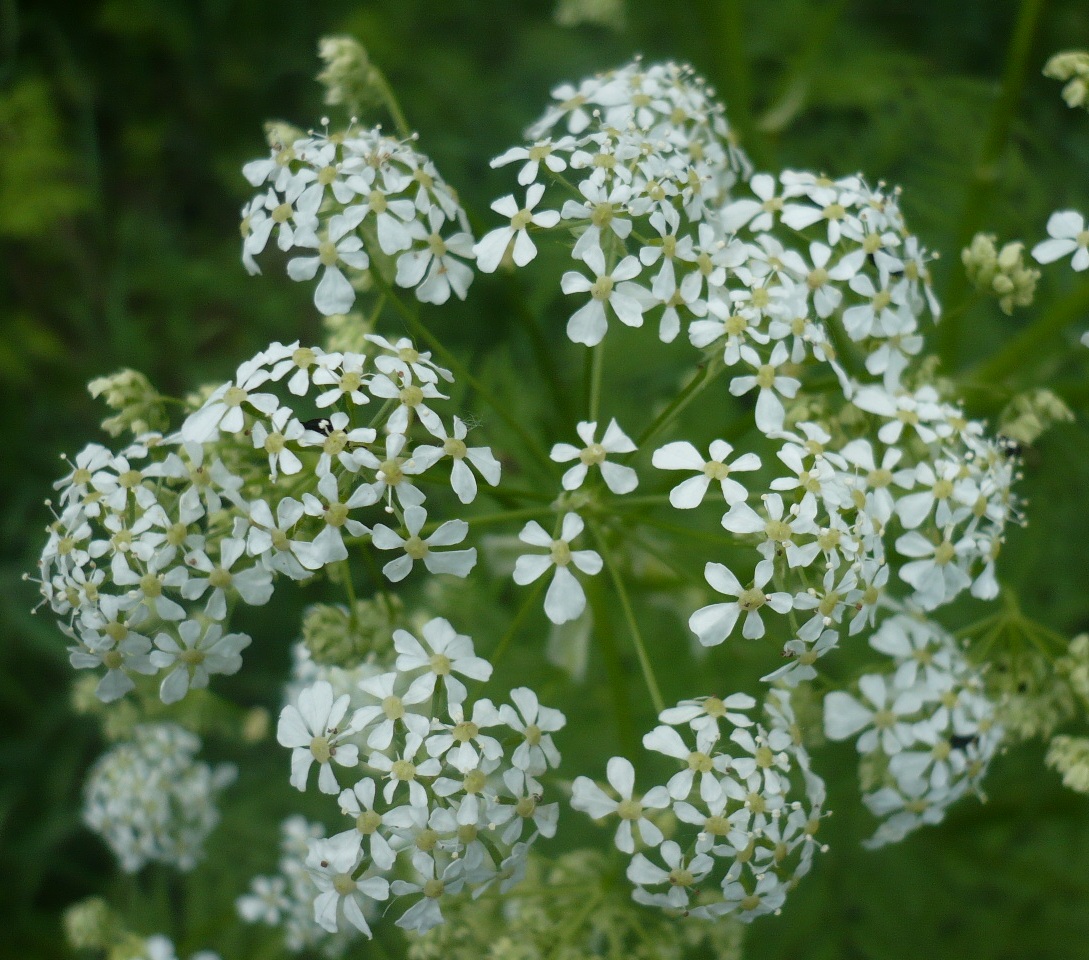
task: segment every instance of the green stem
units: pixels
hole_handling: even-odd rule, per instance
[[[1022,0],[1012,38],[1008,49],[1001,89],[993,108],[979,157],[970,179],[954,249],[958,251],[967,246],[983,222],[992,190],[999,177],[998,163],[1004,150],[1024,85],[1028,62],[1046,0]],[[938,339],[939,353],[947,366],[952,368],[958,365],[961,325],[945,323],[939,326]],[[958,303],[965,295],[968,283],[966,272],[956,263],[951,266],[943,297],[945,303]]]
[[[766,167],[764,143],[754,122],[752,108],[752,87],[748,59],[742,38],[750,31],[749,19],[744,10],[744,0],[701,0],[699,5],[704,23],[704,32],[709,44],[711,62],[719,66],[718,75],[715,79],[726,103],[730,120],[738,132],[741,143],[759,169]]]
[[[605,340],[603,339],[592,348],[591,378],[589,388],[589,420],[596,423],[599,417],[602,385],[604,365],[604,354]]]
[[[530,612],[534,607],[544,589],[548,577],[542,576],[537,580],[532,589],[526,597],[506,631],[488,658],[494,670],[507,651],[513,638]]]
[[[596,522],[591,522],[590,526],[598,545],[621,604],[636,650],[642,673],[656,713],[661,713],[664,709],[664,703],[646,649],[625,585],[600,527]]]
[[[454,372],[465,383],[474,390],[515,433],[538,461],[551,473],[555,473],[555,466],[538,443],[491,392],[473,376],[462,362],[438,340],[401,298],[395,293],[378,270],[373,270],[371,274],[376,283],[408,324],[412,331],[430,347]]]
[[[623,663],[612,630],[612,621],[604,605],[599,584],[592,580],[587,584],[586,593],[592,610],[594,635],[599,643],[609,683],[616,721],[618,739],[625,756],[635,756],[639,745],[634,726]]]
[[[401,137],[408,138],[412,136],[412,131],[389,82],[382,71],[376,67],[372,67],[372,76],[375,84],[388,110]]]
[[[690,381],[643,432],[635,443],[640,449],[676,418],[691,401],[721,374],[725,367],[721,357],[717,357],[705,364]]]

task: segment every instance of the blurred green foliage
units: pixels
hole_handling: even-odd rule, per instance
[[[1067,110],[1039,67],[1056,49],[1089,45],[1085,0],[884,3],[879,0],[698,0],[680,5],[629,0],[623,30],[555,25],[550,4],[409,0],[304,4],[290,0],[0,0],[0,552],[0,876],[4,877],[2,957],[63,956],[58,911],[80,897],[104,890],[141,931],[181,934],[166,908],[174,880],[152,869],[135,879],[119,877],[107,853],[79,824],[81,777],[103,743],[94,723],[71,713],[64,641],[50,618],[30,615],[36,592],[20,575],[32,568],[49,514],[41,502],[59,471],[58,455],[91,440],[105,411],[87,396],[86,381],[124,366],[144,371],[163,392],[178,395],[227,371],[270,340],[321,337],[307,286],[291,284],[275,267],[261,281],[248,277],[240,265],[236,212],[249,191],[240,164],[265,151],[260,124],[269,117],[312,126],[324,111],[313,76],[317,38],[332,31],[354,33],[387,74],[424,146],[482,224],[491,198],[509,191],[509,176],[487,165],[540,111],[551,86],[626,61],[633,53],[689,60],[718,87],[747,149],[761,168],[808,167],[900,183],[912,228],[945,258],[937,269],[939,291],[953,294],[941,342],[945,374],[958,375],[974,412],[996,415],[1016,389],[1047,383],[1080,415],[1027,452],[1024,486],[1032,526],[1011,536],[1001,573],[1031,615],[1067,635],[1089,627],[1089,522],[1084,504],[1089,490],[1089,367],[1075,337],[1089,323],[1089,291],[1066,271],[1047,271],[1034,308],[1006,318],[993,303],[977,302],[959,278],[959,240],[982,228],[1004,239],[1038,240],[1050,210],[1070,205],[1089,211],[1089,122]],[[964,801],[947,823],[876,854],[858,848],[870,825],[858,803],[850,748],[821,751],[817,763],[830,780],[829,851],[789,900],[782,916],[753,925],[746,955],[757,958],[1071,958],[1089,955],[1089,800],[1064,791],[1035,748],[1017,748],[994,765],[988,805]],[[526,397],[522,372],[534,351],[512,316],[524,305],[545,318],[545,353],[571,384],[579,383],[581,356],[562,343],[555,270],[544,260],[524,289],[480,277],[467,302],[427,314],[436,331],[518,410],[539,423],[567,418],[568,397]],[[279,751],[236,748],[246,805],[228,809],[215,841],[224,854],[185,881],[191,909],[183,947],[216,946],[226,959],[268,955],[269,942],[234,924],[232,902],[245,880],[222,865],[236,860],[255,873],[275,861],[275,819],[298,806],[286,789],[246,789],[287,779]],[[224,688],[242,702],[275,708],[289,641],[281,624],[297,620],[301,600],[256,612],[245,670]],[[679,352],[621,338],[631,364],[611,373],[610,396],[640,403],[676,382]],[[563,744],[575,771],[613,747],[612,704],[605,689],[590,685],[571,726],[594,731]],[[518,600],[499,583],[458,606],[459,624],[493,645]],[[665,612],[648,626],[676,638],[676,670],[662,680],[667,698],[691,694],[679,677],[696,672],[677,619]],[[1000,91],[1011,38],[1022,31],[1024,80],[1004,117]],[[540,670],[534,649],[513,651],[502,671],[511,684]],[[623,654],[639,725],[649,718],[631,660]],[[729,668],[754,674],[761,658],[743,653]]]

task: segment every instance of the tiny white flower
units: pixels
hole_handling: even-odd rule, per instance
[[[404,522],[409,536],[405,538],[384,524],[376,524],[372,531],[372,543],[379,550],[402,549],[404,554],[383,566],[383,574],[394,583],[403,580],[411,570],[415,561],[421,560],[431,574],[445,573],[464,578],[476,564],[476,547],[465,550],[448,550],[437,552],[432,548],[449,546],[463,542],[468,531],[468,523],[459,519],[444,522],[428,538],[421,538],[420,532],[427,518],[426,510],[419,506],[410,506],[404,509]]]
[[[530,545],[547,549],[547,554],[524,554],[517,559],[514,574],[514,581],[521,586],[537,581],[550,567],[555,566],[555,573],[546,594],[544,607],[547,615],[554,624],[561,624],[579,617],[585,608],[586,598],[582,587],[569,568],[572,564],[583,573],[593,576],[600,572],[604,563],[599,554],[592,550],[572,550],[570,543],[582,533],[585,524],[576,513],[567,513],[562,520],[560,537],[554,540],[537,521],[529,521],[518,536],[520,540]]]
[[[1089,269],[1089,233],[1083,216],[1074,210],[1054,212],[1048,220],[1047,229],[1051,239],[1043,241],[1033,248],[1032,255],[1037,262],[1047,264],[1073,253],[1072,268],[1079,272]]]
[[[745,588],[733,573],[722,563],[708,562],[705,568],[705,580],[719,593],[735,597],[733,601],[708,605],[694,612],[688,621],[690,627],[704,646],[718,645],[728,638],[743,611],[746,615],[741,634],[747,639],[758,639],[764,635],[765,630],[760,611],[765,605],[783,615],[793,607],[793,596],[785,592],[766,593],[763,588],[771,578],[774,570],[774,562],[766,559],[757,564],[752,587]]]
[[[340,788],[330,762],[334,761],[344,767],[354,767],[358,762],[358,747],[342,741],[359,730],[354,714],[345,721],[351,698],[346,693],[334,700],[332,685],[324,679],[304,688],[298,695],[297,704],[289,704],[283,708],[278,721],[277,740],[281,745],[292,749],[290,782],[297,790],[305,790],[310,766],[316,761],[319,765],[318,786],[322,793],[337,794]]]
[[[484,236],[473,248],[476,257],[478,269],[486,273],[492,273],[497,269],[508,248],[513,244],[512,259],[517,266],[525,266],[536,256],[537,248],[528,232],[529,225],[547,229],[553,227],[559,222],[560,215],[557,211],[545,210],[534,213],[534,209],[541,199],[545,189],[543,185],[534,183],[527,188],[525,207],[519,208],[513,195],[504,196],[490,206],[496,212],[511,219],[508,226],[495,229]]]
[[[310,874],[319,892],[314,901],[314,919],[324,929],[332,933],[337,933],[341,916],[366,936],[371,938],[371,932],[362,910],[368,901],[385,901],[389,895],[388,881],[382,876],[354,877],[362,859],[362,851],[357,843],[353,843],[350,837],[341,836],[312,841],[306,863]]]
[[[594,346],[602,340],[607,330],[606,304],[610,306],[619,320],[628,326],[637,327],[642,326],[644,306],[626,284],[640,273],[641,265],[635,256],[624,257],[611,272],[607,271],[604,254],[596,247],[586,251],[585,262],[594,275],[593,281],[581,272],[568,271],[561,277],[561,289],[566,294],[589,293],[591,298],[570,317],[567,328],[567,335],[573,342]]]
[[[670,806],[671,799],[667,790],[661,786],[655,786],[639,799],[633,795],[635,775],[631,762],[622,757],[613,757],[608,761],[606,772],[608,782],[620,799],[613,799],[586,776],[577,777],[573,784],[571,804],[573,808],[589,815],[592,819],[599,820],[613,814],[618,815],[621,821],[616,833],[615,842],[619,850],[629,854],[634,852],[636,839],[649,846],[657,846],[664,840],[661,830],[644,815],[646,810],[664,810]]]
[[[597,422],[582,421],[577,424],[576,431],[586,446],[581,449],[566,443],[555,444],[550,455],[553,461],[563,463],[578,459],[579,462],[565,472],[561,481],[565,490],[574,490],[581,487],[591,466],[598,466],[607,487],[614,493],[619,495],[629,493],[638,486],[638,476],[631,467],[606,461],[608,454],[625,454],[635,452],[637,448],[613,418],[608,425],[600,443],[594,439],[598,426]]]
[[[719,482],[723,496],[728,505],[747,499],[747,490],[738,482],[730,478],[731,473],[758,470],[762,464],[757,454],[745,453],[730,463],[726,461],[734,448],[724,440],[716,439],[711,442],[709,451],[711,459],[705,460],[691,443],[684,441],[671,442],[655,451],[652,458],[652,465],[658,469],[696,471],[696,476],[683,481],[671,489],[669,496],[671,505],[678,509],[693,509],[701,504],[712,481]]]

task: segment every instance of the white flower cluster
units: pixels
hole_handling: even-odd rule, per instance
[[[218,793],[235,779],[236,771],[232,765],[212,767],[195,759],[201,745],[199,738],[174,724],[137,725],[130,741],[115,746],[96,761],[86,779],[83,821],[102,837],[120,861],[122,869],[132,874],[150,862],[159,862],[190,871],[202,857],[204,841],[219,821]]]
[[[369,936],[368,914],[391,896],[409,904],[396,923],[406,929],[424,931],[442,922],[441,897],[467,889],[480,892],[496,883],[504,891],[520,879],[527,853],[537,837],[555,835],[558,804],[542,802],[541,776],[561,760],[550,735],[564,726],[564,714],[542,705],[528,687],[511,691],[512,703],[497,706],[486,698],[470,703],[462,677],[482,682],[491,676],[491,665],[475,655],[470,637],[457,634],[448,621],[437,617],[424,624],[418,638],[404,629],[395,631],[393,669],[365,677],[352,689],[337,696],[327,679],[305,686],[281,714],[277,734],[280,744],[291,749],[291,784],[304,791],[315,763],[319,791],[339,797],[340,809],[350,824],[333,838],[311,841],[306,864],[318,890],[312,906],[317,924],[332,933],[353,926]],[[366,774],[342,791],[341,778],[362,764]]]
[[[352,541],[394,554],[383,570],[390,581],[402,581],[418,562],[429,572],[465,576],[476,562],[476,549],[447,549],[464,541],[469,526],[457,518],[426,532],[425,494],[414,481],[446,459],[450,486],[463,504],[477,496],[476,470],[492,486],[500,480],[500,465],[487,447],[468,447],[466,425],[456,416],[446,423],[433,408],[446,399],[437,385],[453,378],[405,339],[394,342],[370,334],[371,353],[329,353],[315,347],[275,343],[240,366],[232,380],[216,388],[174,436],[147,435],[117,455],[94,443],[83,450],[59,484],[61,509],[40,559],[40,588],[72,640],[71,661],[74,668],[106,668],[97,695],[112,701],[134,688],[133,674],[164,673],[159,693],[165,703],[180,700],[190,689],[207,686],[210,675],[236,673],[250,637],[224,629],[234,604],[266,604],[278,574],[298,581],[347,558]],[[365,525],[355,517],[364,508],[382,504],[398,525]]]
[[[667,342],[677,337],[681,314],[701,313],[714,284],[721,285],[737,251],[726,246],[716,220],[732,186],[749,172],[748,160],[732,143],[724,110],[689,68],[670,63],[646,66],[636,61],[620,69],[553,91],[557,103],[526,133],[532,142],[512,149],[493,160],[492,166],[520,163],[518,183],[527,190],[523,204],[510,195],[493,204],[493,210],[509,218],[509,224],[486,235],[476,246],[479,270],[490,272],[497,268],[509,248],[512,262],[522,267],[537,254],[529,229],[559,229],[578,236],[572,254],[580,268],[563,275],[562,288],[566,294],[589,294],[588,301],[571,316],[567,333],[573,341],[593,346],[604,339],[610,316],[629,326],[642,326],[644,313],[661,306],[660,337]],[[535,211],[550,184],[566,196],[559,209]],[[633,281],[644,274],[642,285]]]
[[[732,914],[745,921],[779,910],[789,889],[811,868],[825,796],[824,782],[811,769],[807,752],[801,744],[787,693],[771,690],[766,703],[769,724],[756,723],[748,713],[757,702],[746,694],[683,701],[659,714],[660,725],[643,737],[644,747],[675,760],[680,768],[668,781],[640,795],[635,792],[635,772],[630,760],[615,756],[607,764],[607,777],[615,798],[585,776],[574,781],[572,806],[596,819],[618,816],[616,847],[632,856],[627,872],[635,901],[707,919]],[[661,825],[675,817],[677,834],[666,838]]]
[[[138,946],[132,946],[131,952],[127,952],[123,955],[130,960],[177,960],[176,948],[172,940],[165,935],[155,934],[140,941]],[[189,956],[189,960],[220,960],[219,954],[212,951],[202,950]]]
[[[289,951],[298,953],[316,947],[327,956],[341,956],[357,935],[355,929],[350,927],[336,933],[331,933],[318,924],[314,917],[314,900],[319,890],[305,863],[311,843],[327,836],[322,824],[308,822],[303,816],[291,816],[280,823],[280,856],[277,873],[253,877],[249,892],[236,900],[236,909],[244,921],[278,927],[283,933],[285,946]]]
[[[472,278],[473,241],[465,215],[452,188],[441,177],[432,162],[409,143],[387,137],[378,128],[299,138],[289,145],[276,145],[269,158],[248,163],[242,171],[252,185],[263,189],[242,210],[243,262],[251,273],[260,272],[254,258],[263,251],[274,233],[279,250],[295,254],[286,267],[291,279],[306,282],[322,272],[314,294],[315,307],[325,315],[347,313],[357,296],[352,277],[358,281],[376,258],[394,261],[396,282],[400,287],[413,288],[419,301],[444,304],[452,294],[464,300]]]
[[[980,672],[968,662],[955,640],[934,622],[904,613],[888,617],[870,638],[870,647],[889,657],[885,668],[860,677],[857,696],[841,691],[830,692],[824,700],[824,723],[827,736],[834,741],[856,737],[866,806],[883,821],[867,845],[874,847],[896,842],[921,825],[941,822],[948,807],[970,790],[981,793],[980,785],[1004,734],[995,717],[995,705],[986,697]]]
[[[977,598],[990,599],[998,593],[993,565],[1004,541],[1006,524],[1019,517],[1011,488],[1017,465],[1000,444],[983,437],[981,423],[967,420],[960,408],[943,402],[931,387],[894,395],[875,385],[860,389],[853,404],[873,415],[856,438],[839,429],[836,439],[819,423],[802,421],[791,433],[784,430],[770,489],[755,508],[746,502],[748,491],[729,475],[733,470],[758,468],[761,462],[750,453],[729,463],[730,445],[716,440],[708,461],[690,444],[678,440],[656,451],[654,464],[663,469],[691,470],[695,475],[674,489],[670,500],[680,509],[698,505],[713,479],[720,479],[728,509],[721,520],[723,528],[754,543],[759,556],[752,578],[743,582],[723,563],[709,562],[704,571],[709,585],[728,599],[700,608],[691,617],[690,626],[703,645],[716,645],[731,636],[740,620],[743,638],[764,637],[768,612],[791,619],[794,635],[783,650],[793,661],[764,678],[792,685],[815,677],[814,660],[836,647],[844,628],[851,636],[873,626],[879,601],[890,589],[890,562],[894,561],[909,600],[929,611],[950,602],[967,588]]]

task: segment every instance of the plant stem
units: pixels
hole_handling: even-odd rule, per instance
[[[412,135],[412,131],[389,82],[382,71],[378,67],[372,66],[372,77],[401,137],[408,138]]]
[[[589,389],[589,420],[596,423],[599,418],[604,362],[604,354],[605,340],[603,339],[592,348],[592,354],[591,373]]]
[[[625,585],[600,527],[596,522],[591,521],[590,525],[618,596],[634,643],[646,686],[657,714],[664,710],[664,703],[645,646]]]
[[[659,432],[671,423],[695,397],[721,374],[725,367],[721,358],[717,357],[704,365],[689,382],[643,432],[636,441],[637,447],[642,447],[647,443]]]
[[[543,576],[538,579],[529,592],[506,631],[488,658],[494,670],[505,654],[514,636],[530,612],[534,607],[544,588],[547,578]]]
[[[448,349],[439,341],[400,297],[391,289],[378,270],[373,270],[371,274],[376,283],[415,333],[470,387],[474,390],[517,435],[529,451],[550,473],[554,473],[555,466],[536,440],[506,409],[500,401],[470,373],[467,367]]]
[[[984,220],[991,191],[998,178],[998,164],[1005,146],[1024,85],[1028,62],[1046,0],[1022,0],[1007,55],[1001,89],[992,110],[986,134],[969,183],[954,249],[958,252],[968,245]],[[958,365],[960,348],[960,325],[946,323],[938,326],[938,352],[947,366],[953,368]],[[964,298],[968,284],[966,272],[961,268],[958,260],[950,266],[950,274],[943,292],[943,302],[958,303]]]
[[[635,732],[623,663],[615,639],[598,583],[592,580],[587,586],[587,596],[592,610],[594,635],[600,645],[614,707],[618,739],[626,756],[635,756],[639,745]]]

